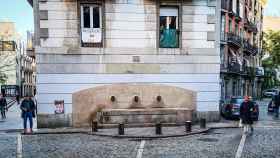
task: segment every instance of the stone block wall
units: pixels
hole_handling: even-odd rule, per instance
[[[38,109],[38,119],[47,119],[44,115],[54,115],[54,100],[64,100],[65,106],[65,120],[69,126],[73,126],[68,120],[68,114],[71,116],[74,112],[72,98],[73,93],[86,89],[104,85],[124,83],[131,83],[158,84],[172,86],[190,90],[197,92],[197,110],[203,112],[213,111],[217,113],[220,94],[219,76],[220,70],[220,58],[219,49],[217,45],[218,19],[216,15],[217,9],[211,0],[211,6],[207,0],[158,1],[146,0],[137,0],[127,1],[125,0],[103,1],[104,7],[104,28],[105,34],[103,47],[99,48],[81,47],[79,27],[80,23],[78,13],[78,4],[76,0],[48,0],[43,2],[39,2],[40,20],[40,32],[41,30],[40,46],[36,47],[37,73]],[[158,48],[158,9],[160,5],[175,5],[179,7],[179,12],[181,33],[180,48]],[[46,127],[49,125],[43,123],[41,127]]]

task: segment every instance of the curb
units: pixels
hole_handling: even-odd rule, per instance
[[[39,135],[58,134],[84,134],[97,136],[106,137],[117,138],[121,139],[123,138],[142,139],[154,139],[167,138],[178,137],[182,137],[200,134],[209,132],[210,130],[221,129],[226,129],[237,128],[241,128],[237,126],[222,126],[220,127],[210,127],[205,129],[194,131],[189,133],[170,135],[156,135],[150,136],[140,135],[136,136],[128,135],[119,135],[115,134],[109,135],[111,134],[105,134],[97,133],[89,131],[67,131],[49,131],[43,132],[45,131],[39,132],[34,132],[29,134],[25,134],[21,133],[21,135]],[[0,132],[13,133],[19,133],[23,130],[21,129],[12,129],[10,130],[0,130]]]
[[[22,129],[7,129],[5,130],[0,130],[0,133],[16,133],[21,132],[24,130]]]
[[[178,137],[182,137],[194,135],[205,133],[209,132],[210,128],[207,128],[207,129],[199,131],[182,134],[170,135],[162,135],[146,136],[138,136],[122,135],[110,135],[95,133],[91,132],[87,134],[91,135],[106,137],[117,138],[123,139],[122,138],[139,139],[154,139],[167,138]]]

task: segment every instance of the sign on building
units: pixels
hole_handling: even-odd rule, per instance
[[[85,43],[101,43],[102,38],[100,37],[102,37],[102,33],[101,28],[83,28],[82,31],[82,41]]]
[[[54,110],[55,114],[64,114],[64,100],[55,100],[54,105],[55,103],[55,112]]]
[[[0,51],[15,51],[16,45],[14,41],[0,41]]]

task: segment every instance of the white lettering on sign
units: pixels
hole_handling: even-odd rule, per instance
[[[82,42],[87,43],[101,43],[101,42],[102,38],[101,40],[102,33],[101,28],[83,28],[82,31]]]

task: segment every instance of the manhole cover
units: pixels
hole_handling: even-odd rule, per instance
[[[218,142],[218,139],[214,138],[200,138],[197,140],[201,141],[206,142]]]

